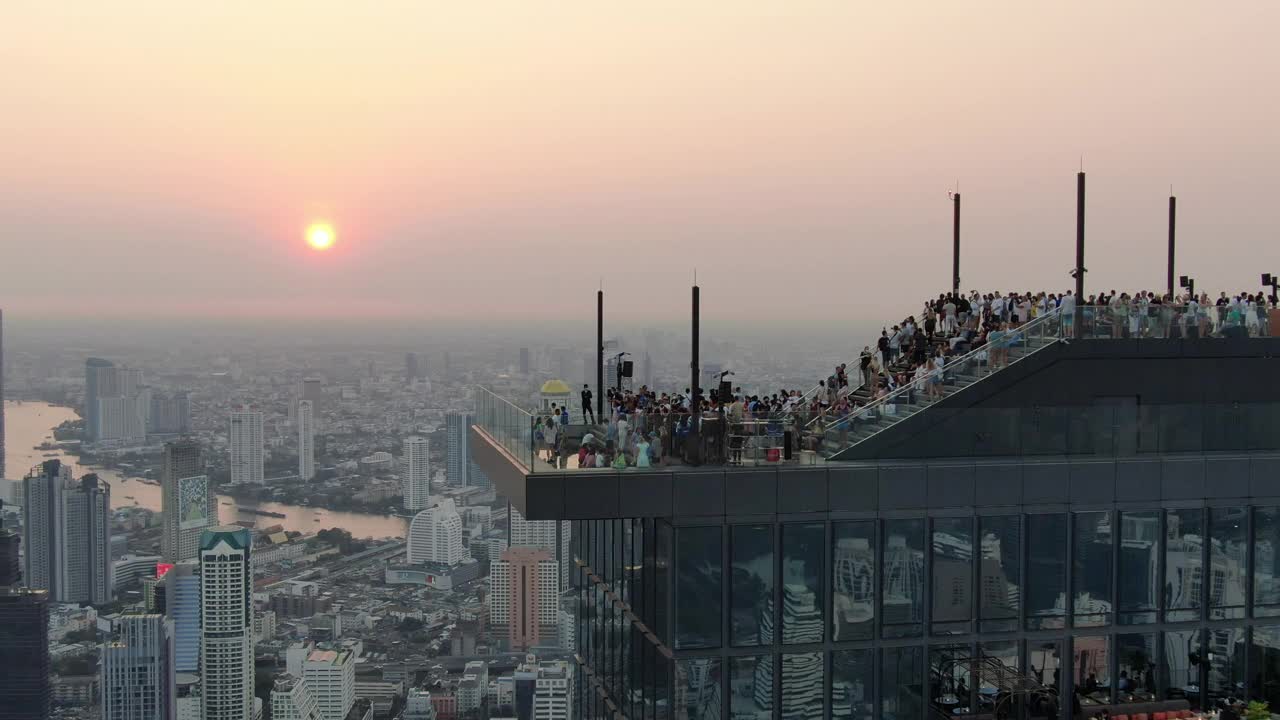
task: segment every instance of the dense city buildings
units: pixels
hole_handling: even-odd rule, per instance
[[[115,620],[115,637],[103,645],[101,654],[102,720],[166,720],[176,718],[176,707],[172,625],[161,614],[126,614]]]
[[[402,445],[403,505],[406,510],[421,510],[427,507],[430,494],[430,444],[427,438],[420,436],[412,436],[404,439]]]
[[[316,701],[302,677],[288,674],[277,676],[271,694],[272,720],[324,720]]]
[[[264,439],[263,414],[257,410],[242,409],[232,413],[230,417],[230,479],[233,484],[248,484],[261,485],[264,480]]]
[[[191,432],[191,406],[189,393],[181,391],[166,393],[152,390],[150,401],[151,405],[147,430],[148,434],[163,435],[179,435]]]
[[[406,556],[409,564],[436,563],[448,566],[458,565],[468,556],[463,544],[463,523],[453,500],[443,498],[434,506],[419,512],[411,521],[408,533]]]
[[[301,480],[305,482],[314,479],[315,475],[315,407],[312,400],[302,400],[298,403],[297,422],[298,472]]]
[[[211,489],[204,465],[201,444],[196,441],[187,439],[167,443],[164,448],[161,483],[163,514],[162,555],[170,564],[197,558],[201,533],[204,529],[218,524],[217,496]]]
[[[504,552],[490,567],[490,622],[502,631],[502,639],[508,650],[525,650],[536,647],[556,645],[559,620],[559,564],[546,550],[527,547],[512,547]]]
[[[254,700],[254,655],[251,557],[251,532],[241,527],[219,526],[204,530],[200,541],[201,671],[204,720],[241,720],[253,716]]]
[[[31,470],[23,481],[25,501],[23,512],[24,581],[29,588],[48,590],[56,602],[107,603],[113,596],[112,560],[109,553],[111,512],[110,486],[95,474],[86,474],[76,482],[69,468],[56,460],[50,460]]]

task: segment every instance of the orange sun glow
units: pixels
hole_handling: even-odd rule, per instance
[[[329,223],[323,222],[318,222],[310,225],[306,231],[306,241],[311,248],[321,251],[326,250],[334,244],[336,237],[335,229]]]

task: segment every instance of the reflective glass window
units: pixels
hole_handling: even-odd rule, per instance
[[[1100,626],[1109,622],[1112,605],[1112,577],[1113,529],[1111,512],[1082,512],[1074,514],[1073,553],[1073,603],[1074,623],[1076,627]]]
[[[876,588],[875,577],[875,521],[832,522],[833,545],[832,554],[832,589],[833,595],[832,640],[838,642],[872,638]]]
[[[1119,611],[1118,623],[1123,624],[1155,623],[1160,592],[1159,575],[1161,524],[1161,513],[1157,511],[1144,512],[1119,512],[1119,519],[1121,534],[1118,552],[1119,562]]]
[[[984,631],[1016,630],[1022,595],[1020,554],[1021,548],[1020,515],[1004,516],[985,516],[979,518],[980,571],[979,580],[980,629]]]
[[[1202,670],[1207,664],[1206,659],[1203,655],[1199,630],[1186,630],[1164,632],[1164,646],[1161,665],[1160,682],[1165,688],[1164,699],[1186,699],[1193,709],[1199,709],[1201,705]]]
[[[1027,670],[1039,683],[1052,690],[1059,691],[1062,687],[1062,650],[1060,641],[1050,640],[1029,640],[1027,644]],[[1033,718],[1051,718],[1055,720],[1060,716],[1060,705],[1052,698],[1034,696],[1027,699],[1028,715]]]
[[[924,571],[924,535],[925,521],[921,519],[894,519],[884,521],[882,601],[882,620],[883,632],[886,637],[907,637],[920,635],[923,611]]]
[[[684,699],[684,712],[690,720],[717,720],[723,715],[721,703],[723,698],[720,660],[716,658],[681,659],[676,665],[676,686],[679,690],[676,696]]]
[[[1280,708],[1280,626],[1260,626],[1253,627],[1252,636],[1250,665],[1252,678],[1250,685],[1250,698],[1269,703],[1272,708]]]
[[[1253,580],[1254,584],[1254,616],[1259,617],[1280,615],[1280,506],[1257,507],[1254,512],[1253,542],[1254,562]]]
[[[1242,627],[1230,628],[1217,627],[1206,630],[1207,662],[1206,703],[1210,706],[1216,706],[1218,702],[1230,698],[1241,698],[1245,696],[1246,664],[1247,651],[1245,631]]]
[[[1199,619],[1204,594],[1202,557],[1204,533],[1204,513],[1202,509],[1184,509],[1166,511],[1166,562],[1165,581],[1166,621],[1185,621]]]
[[[923,648],[913,647],[882,648],[881,677],[881,720],[918,720],[922,717],[923,707],[921,700],[924,694],[922,683],[925,673]]]
[[[968,645],[956,645],[954,646],[932,646],[929,651],[929,670],[930,686],[928,692],[930,702],[934,712],[929,714],[939,717],[948,717],[971,714],[972,700],[975,690],[969,683],[973,676],[970,670],[972,653]]]
[[[1117,683],[1117,703],[1146,702],[1156,699],[1157,685],[1155,676],[1157,655],[1156,648],[1156,636],[1152,634],[1122,634],[1116,636],[1116,649],[1118,672]]]
[[[824,523],[793,523],[783,525],[782,532],[782,642],[788,644],[822,642],[824,635],[825,570],[824,565],[826,541]]]
[[[938,634],[971,632],[971,620],[974,608],[972,588],[974,547],[973,538],[973,519],[969,517],[957,518],[937,518],[933,520],[932,545],[932,614],[933,632]]]
[[[875,665],[874,650],[857,650],[837,651],[832,653],[832,665],[831,714],[833,718],[847,718],[851,720],[871,720],[875,714],[874,697],[874,677]]]
[[[721,526],[710,527],[676,527],[677,582],[676,587],[676,646],[680,649],[718,647],[721,643],[722,570]]]
[[[763,720],[771,717],[773,705],[773,687],[774,665],[772,656],[747,656],[729,658],[730,671],[729,675],[730,715],[735,718],[759,718]]]
[[[1222,619],[1243,618],[1246,602],[1248,536],[1246,507],[1212,508],[1210,512],[1210,569],[1208,595],[1210,619]]]
[[[795,720],[821,720],[824,716],[824,697],[825,677],[823,655],[819,652],[785,654],[781,655],[781,682],[780,709],[782,717]]]
[[[764,636],[772,637],[774,576],[773,525],[738,525],[730,527],[730,543],[731,580],[730,593],[731,611],[730,620],[731,644],[735,646],[759,645]]]
[[[1010,640],[989,642],[980,644],[979,649],[980,656],[995,664],[981,673],[976,693],[977,714],[998,717],[1016,717],[1019,704],[1022,700],[1011,695],[1008,691],[1020,673],[1019,642]]]
[[[1109,665],[1109,638],[1105,636],[1075,636],[1073,640],[1073,682],[1080,694],[1083,704],[1109,704],[1111,700],[1111,689]]]
[[[1060,628],[1065,625],[1066,605],[1067,515],[1063,513],[1027,515],[1027,543],[1028,565],[1026,586],[1027,592],[1027,629],[1041,629]]]

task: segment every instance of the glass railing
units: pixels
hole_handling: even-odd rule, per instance
[[[1229,306],[1120,304],[1102,306],[1086,305],[1079,308],[1081,323],[1081,337],[1085,339],[1116,339],[1149,338],[1178,339],[1260,337],[1270,337],[1269,321],[1267,308],[1262,306],[1234,308]]]
[[[909,375],[905,373],[896,374],[889,379],[895,388],[881,388],[871,401],[843,412],[836,408],[824,413],[809,424],[810,431],[803,440],[805,445],[811,445],[823,455],[829,457],[917,412],[957,390],[962,389],[1060,339],[1061,324],[1059,310],[1054,310],[1027,323],[990,336],[986,344],[944,361],[941,369],[934,369],[932,357],[926,371]]]
[[[534,440],[534,418],[532,414],[480,385],[476,390],[475,420],[477,425],[482,429],[496,442],[505,449],[527,470],[532,470],[534,466],[535,447]]]

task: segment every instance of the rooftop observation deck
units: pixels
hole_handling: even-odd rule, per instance
[[[891,365],[883,386],[852,388],[847,402],[818,403],[818,388],[805,393],[805,402],[789,410],[728,418],[722,410],[630,416],[629,425],[663,446],[644,463],[604,425],[563,427],[557,456],[536,428],[541,418],[482,387],[477,390],[476,424],[471,429],[474,457],[502,492],[530,519],[680,515],[680,499],[727,513],[753,509],[764,496],[771,512],[811,512],[851,506],[837,499],[845,493],[879,496],[883,468],[1050,463],[1120,462],[1280,452],[1280,339],[1271,336],[1275,310],[1248,319],[1223,309],[1152,306],[1142,315],[1089,306],[1066,318],[1054,310],[973,347],[967,342],[939,341],[952,349],[940,366],[904,376],[904,365]],[[584,439],[607,458],[627,457],[615,467],[579,467],[578,452]],[[928,503],[948,494],[930,484],[915,502]]]

